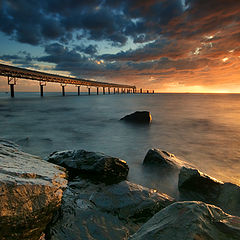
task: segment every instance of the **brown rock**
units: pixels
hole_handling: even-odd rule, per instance
[[[14,240],[18,239],[31,240],[38,240],[40,237],[46,226],[51,219],[53,214],[59,207],[61,202],[63,190],[66,186],[65,173],[62,168],[47,162],[38,157],[25,153],[19,150],[14,146],[0,144],[0,227],[1,225],[0,232],[1,240]]]

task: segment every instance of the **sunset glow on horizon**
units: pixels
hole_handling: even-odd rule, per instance
[[[155,0],[147,1],[96,0],[88,2],[71,0],[67,1],[34,0],[30,2],[25,0],[18,1],[8,0],[2,0],[0,4],[0,63],[57,74],[101,81],[134,85],[138,88],[153,89],[157,92],[234,93],[240,93],[240,1],[236,0]],[[35,91],[39,85],[33,81],[20,80],[16,87],[16,91]],[[6,78],[0,76],[0,91],[8,91],[8,86]],[[60,86],[51,84],[45,91],[56,91]]]

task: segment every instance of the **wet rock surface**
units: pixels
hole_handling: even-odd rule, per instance
[[[180,172],[178,185],[180,193],[180,198],[186,200],[193,200],[206,201],[210,203],[215,201],[218,197],[220,193],[223,183],[201,172],[196,169],[183,167]]]
[[[140,226],[157,212],[170,204],[174,201],[171,197],[160,193],[155,190],[142,187],[142,186],[125,181],[113,185],[95,184],[86,180],[80,180],[78,181],[70,182],[68,188],[64,193],[62,207],[57,220],[50,225],[47,235],[47,239],[56,240],[61,240],[72,239],[76,240],[91,239],[110,239],[119,240],[126,239],[137,230]]]
[[[38,157],[20,151],[17,146],[8,141],[1,141],[0,148],[0,227],[0,235],[2,240],[14,240],[18,239],[31,240],[39,239],[46,226],[51,220],[54,213],[60,207],[63,191],[66,187],[67,181],[65,178],[65,173],[63,168],[47,162]]]
[[[165,168],[169,170],[180,170],[181,167],[186,166],[190,166],[190,165],[183,161],[179,159],[173,154],[163,150],[159,149],[150,149],[147,153],[144,159],[143,164],[144,165],[153,165],[158,167]]]
[[[137,111],[133,113],[125,116],[126,117],[124,117],[119,120],[127,121],[127,122],[147,124],[151,123],[152,119],[152,117],[150,113],[151,112],[145,111]]]
[[[103,182],[110,184],[119,182],[126,179],[128,174],[129,168],[126,162],[118,158],[113,157],[97,152],[90,152],[83,150],[71,150],[67,151],[56,152],[50,155],[47,160],[52,163],[65,167],[69,171],[69,175],[71,179],[78,176],[84,177],[85,174],[87,178],[98,181]]]
[[[223,212],[220,208],[200,202],[176,202],[157,213],[136,232],[129,240],[151,240],[155,239],[162,240],[177,240],[181,239],[188,240],[227,240],[236,240],[240,239],[240,218],[235,216],[229,215]]]
[[[230,183],[224,183],[217,180],[203,173],[196,169],[182,167],[179,176],[179,183],[178,183],[180,194],[180,200],[193,200],[202,201],[213,204],[220,207],[227,213],[235,215],[240,216],[240,187],[234,184]]]

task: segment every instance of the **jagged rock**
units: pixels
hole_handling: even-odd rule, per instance
[[[4,145],[0,143],[0,227],[0,232],[1,240],[14,240],[18,239],[31,240],[38,240],[42,234],[46,226],[51,220],[53,214],[60,206],[63,190],[66,186],[65,173],[62,168],[47,162],[38,157],[25,153],[17,149],[16,145],[5,142]]]
[[[152,117],[150,113],[151,112],[145,111],[137,111],[133,113],[125,116],[126,117],[124,117],[119,120],[122,120],[135,123],[150,123],[152,121]]]
[[[69,172],[70,178],[73,178],[80,175],[83,176],[86,174],[86,177],[96,180],[107,183],[116,183],[126,179],[128,174],[129,168],[127,164],[124,160],[106,155],[102,153],[96,152],[90,152],[83,150],[71,150],[67,151],[55,152],[48,157],[48,161],[61,166],[65,167]]]
[[[94,184],[86,180],[80,180],[76,182],[70,182],[68,190],[64,192],[63,203],[61,209],[60,216],[49,228],[47,235],[47,239],[52,240],[65,240],[69,239],[80,240],[96,239],[121,240],[126,239],[137,230],[140,226],[157,212],[173,202],[172,198],[155,190],[146,188],[126,181],[111,185],[99,184]]]
[[[226,212],[235,215],[240,216],[240,187],[234,184],[230,183],[224,183],[217,180],[203,173],[196,169],[182,167],[179,176],[179,183],[178,183],[180,194],[180,200],[193,200],[202,201],[213,204],[218,206]]]
[[[216,202],[216,205],[220,206],[224,211],[230,214],[240,216],[240,187],[234,184],[230,183],[225,183],[221,186],[221,190],[220,193]]]
[[[183,166],[188,166],[190,165],[185,162],[184,162],[176,157],[175,155],[163,150],[157,149],[150,149],[147,153],[144,159],[143,164],[146,165],[154,165],[158,166],[162,168],[166,168],[170,170],[181,170],[179,169]]]
[[[220,208],[200,202],[176,202],[157,213],[136,232],[129,240],[154,240],[152,239],[161,240],[177,240],[181,239],[188,240],[236,240],[240,239],[240,218],[235,216],[229,215],[223,212]]]
[[[182,167],[180,171],[178,185],[180,193],[180,198],[186,200],[195,200],[202,201],[210,203],[214,203],[218,197],[220,193],[221,189],[221,187],[223,183],[197,170],[197,169]]]

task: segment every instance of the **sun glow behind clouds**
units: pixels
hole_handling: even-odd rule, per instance
[[[230,58],[226,57],[221,60],[224,62],[225,62],[229,60],[229,59]]]

